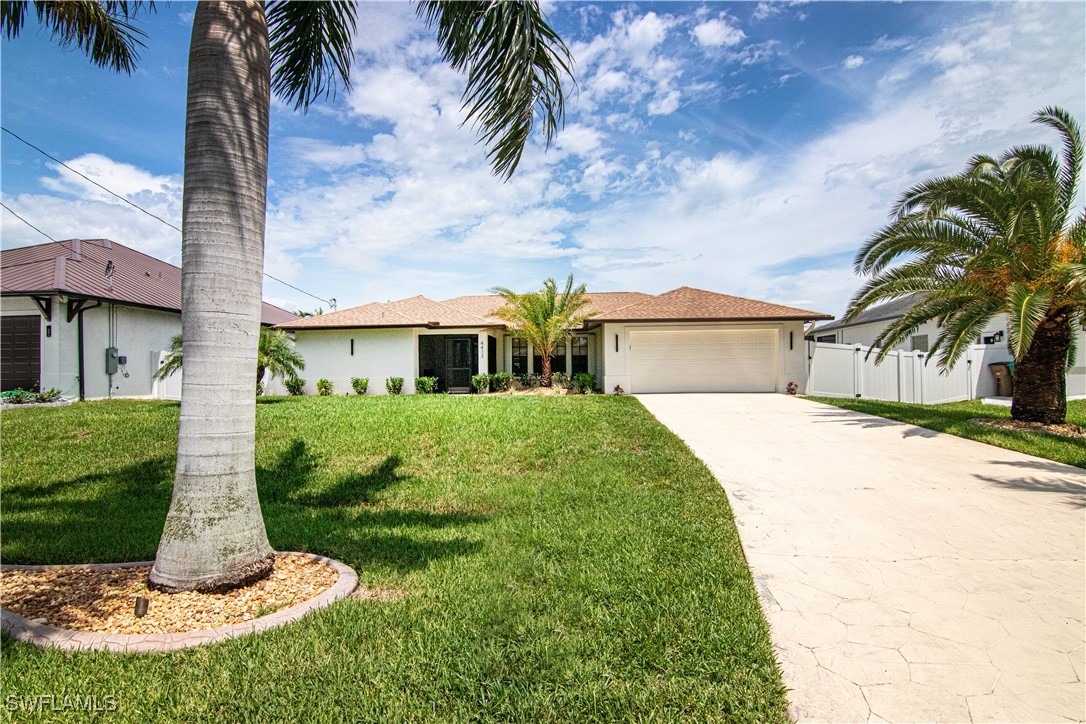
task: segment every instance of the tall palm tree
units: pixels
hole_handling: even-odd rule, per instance
[[[265,220],[269,112],[271,93],[301,109],[349,81],[355,13],[353,2],[247,1],[204,0],[196,6],[189,57],[182,229],[183,340],[185,361],[174,493],[149,581],[162,590],[225,590],[265,576],[273,569],[273,552],[267,539],[254,480],[255,407],[251,381],[256,370]],[[566,47],[546,22],[536,0],[455,2],[434,0],[419,3],[418,15],[434,28],[445,59],[468,76],[463,106],[478,128],[494,172],[506,178],[513,173],[538,115],[548,146],[560,126],[564,108],[561,81],[573,64]],[[97,64],[131,72],[140,42],[129,21],[141,7],[137,2],[34,2],[40,21],[51,25],[61,43],[77,43]],[[19,34],[28,7],[22,3],[2,3],[0,21],[9,38]]]
[[[930,180],[907,191],[894,206],[891,222],[863,245],[854,262],[857,272],[871,277],[852,300],[846,320],[879,302],[912,293],[923,293],[923,298],[876,339],[873,346],[882,348],[878,360],[926,321],[936,320],[943,330],[930,351],[944,369],[951,367],[998,313],[1008,314],[1010,349],[1016,361],[1012,416],[1025,422],[1062,423],[1066,416],[1066,368],[1074,359],[1074,330],[1086,321],[1086,210],[1073,208],[1083,161],[1083,138],[1076,120],[1062,108],[1045,108],[1032,119],[1059,132],[1063,147],[1060,157],[1047,146],[1023,146],[1010,149],[999,157],[975,156],[964,173]]]
[[[545,280],[543,289],[537,292],[520,294],[503,287],[494,287],[491,292],[502,296],[507,303],[494,314],[509,323],[511,333],[528,341],[541,356],[543,369],[540,374],[540,386],[552,387],[552,371],[551,358],[557,345],[569,339],[572,335],[594,312],[584,310],[589,304],[584,284],[574,287],[573,276],[569,275],[563,292],[558,291],[555,281],[550,278]]]
[[[296,376],[298,371],[305,369],[304,359],[297,352],[291,343],[287,334],[280,330],[274,330],[261,326],[259,334],[256,377],[257,388],[260,389],[266,371],[273,378],[285,379]],[[171,340],[169,351],[163,364],[154,374],[155,379],[164,379],[183,368],[183,334],[177,334]]]

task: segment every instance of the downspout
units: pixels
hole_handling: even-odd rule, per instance
[[[79,300],[69,300],[68,321],[71,322],[73,318],[73,307],[77,321],[77,353],[78,365],[79,401],[85,401],[85,376],[84,353],[84,334],[83,315],[84,311],[102,306],[100,301],[96,302],[90,306],[85,306],[86,299]]]
[[[77,344],[78,366],[79,396],[80,401],[85,401],[84,358],[84,336],[83,311],[81,308],[77,314]]]

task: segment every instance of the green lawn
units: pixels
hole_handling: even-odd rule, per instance
[[[809,397],[813,401],[875,415],[1060,462],[1086,468],[1086,439],[1062,437],[1042,432],[1003,429],[969,422],[970,418],[1010,418],[1010,407],[984,404],[978,400],[934,405],[921,405],[864,399]],[[1086,400],[1068,401],[1067,422],[1086,427]]]
[[[208,647],[157,655],[64,654],[3,640],[0,676],[4,695],[114,695],[122,719],[462,721],[472,719],[511,721],[666,720],[784,721],[786,697],[726,498],[705,467],[632,397],[413,397],[266,398],[258,405],[258,479],[269,536],[275,548],[323,553],[355,567],[364,586],[397,594],[384,601],[344,600],[285,628]],[[113,401],[60,408],[5,411],[2,416],[2,559],[11,563],[56,563],[152,559],[170,495],[178,408],[169,402]]]

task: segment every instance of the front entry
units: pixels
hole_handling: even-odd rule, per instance
[[[451,393],[469,393],[471,389],[471,377],[478,372],[478,337],[473,335],[424,335],[419,337],[419,365],[420,375],[438,377],[440,390]]]

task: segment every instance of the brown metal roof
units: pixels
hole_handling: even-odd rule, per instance
[[[611,310],[596,317],[594,321],[736,321],[749,319],[784,320],[796,319],[807,320],[832,319],[831,315],[693,288],[684,286],[657,296]]]
[[[805,310],[690,288],[684,287],[657,296],[636,292],[589,292],[589,309],[595,313],[590,321],[714,321],[756,319],[793,319],[810,320],[833,319],[828,315]],[[384,303],[376,302],[332,313],[294,320],[278,326],[291,330],[372,327],[471,327],[504,326],[504,322],[493,315],[505,303],[499,295],[466,295],[439,302],[420,296]]]
[[[4,295],[23,294],[50,294],[61,293],[139,306],[181,312],[181,268],[107,239],[82,240],[72,239],[0,251],[0,289]],[[262,323],[272,325],[288,322],[297,318],[293,313],[263,301]],[[112,262],[112,277],[107,277],[106,271],[108,262]]]

